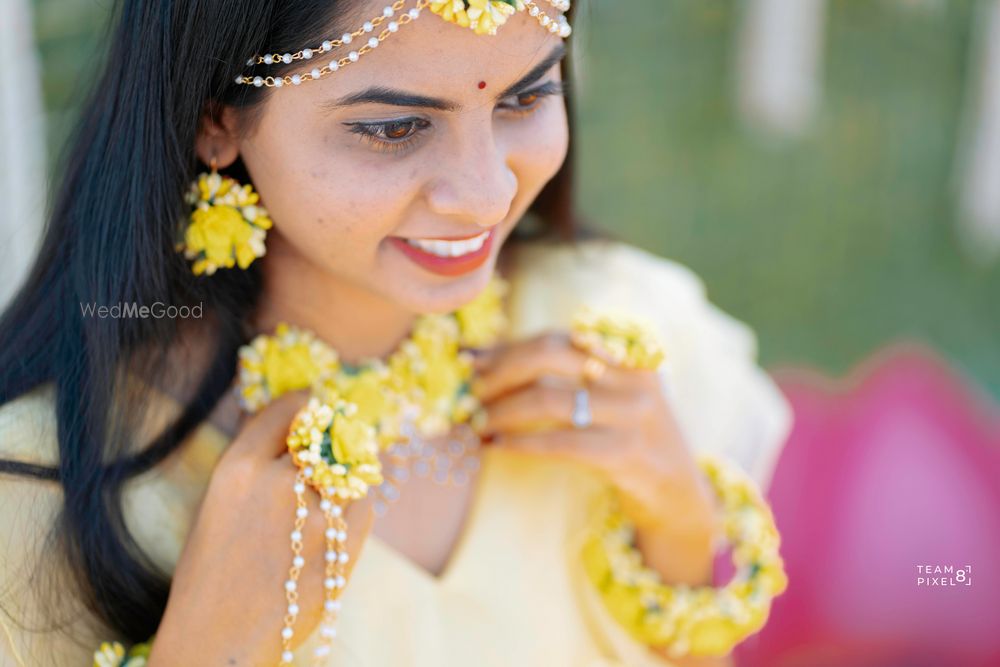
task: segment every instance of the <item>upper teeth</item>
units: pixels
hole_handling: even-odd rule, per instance
[[[438,239],[405,239],[407,243],[431,254],[442,257],[455,257],[465,255],[480,250],[491,232],[486,231],[477,236],[466,239],[453,241]]]

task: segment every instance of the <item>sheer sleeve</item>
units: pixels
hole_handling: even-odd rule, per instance
[[[744,468],[762,488],[766,487],[791,425],[791,407],[770,378],[757,364],[757,340],[750,327],[719,309],[707,299],[704,283],[688,268],[625,244],[604,240],[583,242],[574,246],[526,247],[519,258],[510,293],[513,335],[522,336],[567,327],[577,307],[584,305],[645,320],[660,336],[668,356],[662,373],[665,390],[688,446],[695,452],[708,452],[726,456]],[[633,639],[610,615],[583,571],[580,555],[587,508],[598,487],[581,478],[573,492],[578,510],[570,520],[567,561],[585,619],[605,649],[612,664],[658,667],[674,664]]]
[[[63,563],[61,548],[52,530],[62,504],[62,493],[58,483],[21,476],[0,473],[0,664],[24,667],[46,665],[72,667],[92,664],[94,650],[103,637],[110,637],[82,607]],[[38,390],[0,407],[0,458],[50,466],[55,459],[55,423],[47,390]]]
[[[704,284],[691,270],[675,262],[618,242],[601,240],[570,245],[525,247],[518,258],[518,269],[512,281],[511,308],[515,335],[523,336],[554,328],[566,328],[576,308],[583,304],[644,319],[654,327],[665,346],[664,385],[686,441],[693,451],[716,453],[737,461],[762,487],[766,487],[791,426],[790,405],[770,378],[757,364],[757,339],[751,328],[708,301]]]

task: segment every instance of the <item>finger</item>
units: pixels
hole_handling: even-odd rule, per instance
[[[579,430],[568,429],[529,433],[509,433],[501,435],[494,439],[490,446],[498,447],[528,455],[576,462],[598,469],[606,468],[610,458],[615,452],[613,431],[602,429],[591,428]]]
[[[304,407],[308,400],[308,393],[304,390],[283,395],[267,406],[260,412],[249,419],[240,431],[229,449],[235,455],[259,456],[274,459],[287,452],[286,438],[290,425],[298,411]]]
[[[578,381],[582,380],[589,355],[572,346],[567,335],[563,333],[547,333],[522,342],[496,349],[482,362],[472,386],[473,393],[483,401],[488,401],[502,394],[535,382],[542,376],[556,376]],[[633,380],[627,377],[631,373],[607,365],[602,376],[592,384],[610,387],[619,387]]]
[[[561,427],[571,426],[576,400],[576,389],[542,384],[537,384],[502,396],[484,405],[485,418],[479,429],[481,433],[498,433],[537,430],[539,423],[550,424]],[[633,395],[594,387],[588,391],[588,400],[592,425],[613,427],[631,424],[636,418],[636,401]]]

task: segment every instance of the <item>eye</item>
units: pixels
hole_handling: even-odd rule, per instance
[[[369,142],[379,149],[398,151],[408,148],[412,143],[418,139],[421,132],[429,128],[431,124],[428,120],[419,118],[406,118],[380,122],[356,122],[347,124],[351,132],[360,135],[362,139]]]
[[[528,92],[519,94],[516,99],[519,106],[523,108],[529,108],[535,105],[535,103],[541,98],[537,92]]]
[[[396,141],[405,139],[412,135],[417,130],[417,122],[414,120],[406,120],[387,123],[382,126],[382,133],[386,139]]]
[[[533,112],[547,97],[565,95],[564,85],[560,82],[549,82],[535,88],[510,95],[501,102],[499,107],[507,111],[519,114],[525,114]]]

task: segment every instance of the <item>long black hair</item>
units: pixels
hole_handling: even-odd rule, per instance
[[[106,61],[65,154],[60,185],[55,193],[41,250],[25,284],[0,319],[0,406],[38,388],[53,391],[58,443],[56,466],[0,459],[0,472],[59,483],[65,500],[49,536],[57,542],[78,587],[82,604],[129,642],[143,641],[156,631],[166,604],[171,579],[143,554],[126,528],[122,507],[123,484],[171,455],[217,404],[234,378],[238,347],[249,338],[245,323],[256,304],[262,283],[255,264],[247,271],[221,271],[210,278],[195,278],[174,248],[179,221],[184,217],[183,194],[199,167],[193,146],[205,110],[221,104],[250,109],[262,101],[262,90],[233,83],[251,53],[296,51],[302,44],[317,43],[357,13],[349,0],[122,0],[114,11]],[[142,383],[128,382],[129,375],[155,379],[168,371],[167,356],[187,327],[194,327],[212,351],[208,364],[181,369],[194,386],[178,416],[160,433],[137,443],[149,398]],[[574,234],[569,160],[534,205],[548,232],[568,239]],[[82,304],[203,304],[203,320],[184,324],[165,318],[86,318]]]

